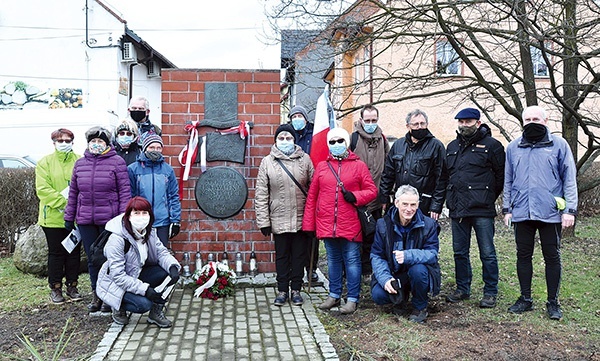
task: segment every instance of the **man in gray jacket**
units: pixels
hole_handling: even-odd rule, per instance
[[[538,231],[544,259],[547,290],[546,311],[551,320],[561,320],[562,314],[558,298],[562,268],[560,256],[560,240],[562,228],[573,226],[577,210],[578,198],[576,180],[576,167],[570,147],[564,139],[550,133],[547,127],[548,118],[545,110],[538,106],[530,106],[524,110],[522,115],[524,127],[523,135],[510,143],[507,148],[506,155],[503,203],[504,222],[508,226],[512,223],[514,227],[517,252],[517,272],[520,285],[521,297],[507,310],[512,313],[520,313],[533,310],[533,301],[531,293],[532,273],[532,257],[535,243],[534,236]]]

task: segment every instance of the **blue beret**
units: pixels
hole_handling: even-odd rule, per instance
[[[475,119],[479,120],[480,118],[480,112],[478,109],[472,108],[465,108],[458,112],[458,113],[455,117],[455,119]]]

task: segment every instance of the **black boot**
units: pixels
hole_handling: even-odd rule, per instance
[[[165,317],[164,312],[164,305],[155,303],[153,303],[152,307],[148,316],[147,322],[156,324],[159,328],[168,328],[172,326],[172,322]]]
[[[95,291],[93,293],[93,298],[91,303],[87,305],[89,313],[90,312],[95,312],[99,311],[102,305],[102,302],[98,297]]]
[[[51,289],[50,300],[55,304],[61,304],[65,302],[65,298],[63,297],[62,290],[62,285],[61,283],[57,283],[53,285],[51,285]]]

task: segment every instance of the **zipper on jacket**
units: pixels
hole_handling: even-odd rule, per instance
[[[338,160],[338,169],[337,173],[340,180],[340,182],[338,182],[335,178],[336,184],[335,200],[334,215],[333,234],[333,238],[336,238],[337,222],[337,217],[339,209],[338,204],[339,189],[341,180],[341,160]]]

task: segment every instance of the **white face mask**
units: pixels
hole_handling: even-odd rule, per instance
[[[150,216],[148,215],[130,215],[129,219],[131,224],[133,228],[139,231],[145,229],[148,225],[150,220]]]
[[[55,145],[56,150],[60,151],[61,152],[66,152],[64,153],[71,151],[73,146],[72,142],[70,143],[65,143],[67,142],[62,143],[56,142]]]

